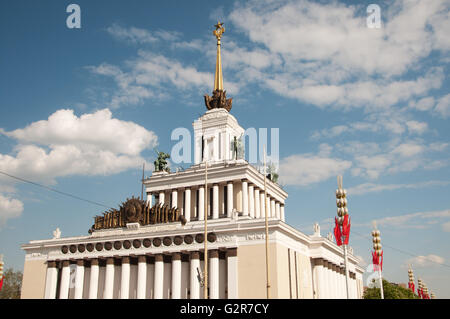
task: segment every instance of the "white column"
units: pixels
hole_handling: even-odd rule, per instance
[[[164,268],[163,255],[158,253],[155,257],[155,261],[154,282],[154,299],[162,299],[163,297],[163,293],[164,273]]]
[[[181,297],[181,254],[179,253],[173,253],[172,256],[172,276],[171,281],[172,299],[180,299]]]
[[[323,263],[324,263],[323,259],[320,258],[315,260],[315,268],[314,266],[316,278],[315,276],[315,279],[317,292],[316,290],[316,295],[318,299],[325,299],[326,297],[326,287],[325,282],[326,280],[324,268],[325,268]]]
[[[98,295],[98,286],[99,272],[99,268],[98,259],[91,259],[90,284],[89,282],[89,299],[97,299]]]
[[[219,217],[219,185],[217,184],[213,184],[213,207],[212,218],[214,219],[218,219]]]
[[[272,198],[271,197],[270,204],[271,209],[270,207],[271,214],[270,215],[271,217],[275,217],[276,216],[275,205],[275,200],[276,199]]]
[[[62,264],[62,272],[61,277],[60,288],[59,299],[68,299],[69,292],[70,276],[70,263],[68,260],[64,260]]]
[[[255,203],[254,196],[255,194],[254,189],[254,185],[250,183],[248,189],[249,187],[249,214],[251,218],[254,218],[255,216]]]
[[[337,299],[339,298],[339,282],[338,280],[339,276],[338,269],[336,265],[333,265],[333,275],[334,293],[334,298]]]
[[[277,219],[281,219],[280,207],[280,203],[277,201],[276,200],[275,206],[275,210]]]
[[[191,190],[188,186],[185,190],[185,203],[184,214],[187,221],[188,222],[190,221],[191,213]]]
[[[200,267],[199,253],[195,251],[196,252],[191,252],[190,261],[190,299],[199,299],[200,295],[200,284],[198,278],[198,270]]]
[[[285,215],[284,204],[281,204],[280,207],[280,211],[281,219],[284,223],[285,219]]]
[[[159,195],[159,199],[158,203],[160,204],[164,204],[165,198],[165,193],[164,191],[160,191]]]
[[[227,260],[227,275],[228,299],[237,299],[238,297],[238,271],[237,248],[230,248],[232,249],[227,249],[227,254],[226,252]]]
[[[249,211],[248,208],[248,183],[246,179],[243,179],[242,182],[242,208],[243,216],[248,216]]]
[[[138,268],[137,289],[137,299],[145,299],[146,297],[146,293],[147,273],[147,267],[146,256],[141,254],[138,258]]]
[[[346,295],[345,278],[345,274],[344,276],[343,272],[341,268],[340,275],[340,298],[342,299],[346,299]]]
[[[82,260],[77,260],[76,272],[75,277],[75,292],[74,299],[82,299],[83,294],[84,278],[84,261]]]
[[[230,180],[227,184],[227,217],[231,217],[234,206],[233,205],[234,200],[233,199],[233,182],[231,181]]]
[[[108,257],[106,263],[106,269],[104,291],[103,295],[103,299],[112,299],[113,295],[114,281],[114,258],[110,257]]]
[[[198,200],[199,204],[198,213],[198,220],[204,220],[204,202],[205,190],[204,186],[200,186],[199,189],[199,196]]]
[[[130,274],[130,261],[128,256],[124,256],[123,258],[122,256],[121,275],[121,279],[120,298],[123,299],[128,299],[129,297]]]
[[[147,202],[149,207],[152,207],[153,206],[152,199],[153,195],[152,197],[152,193],[148,192],[150,193],[147,193]]]
[[[177,194],[178,196],[178,191],[179,190],[175,189],[173,190],[172,191],[172,207],[177,207],[178,198]]]
[[[327,262],[326,275],[327,273],[327,298],[332,299],[333,297],[333,291],[332,274],[332,270],[329,268],[331,263]]]
[[[266,205],[267,203],[266,209],[267,209],[266,213],[269,218],[271,217],[271,205],[270,196],[267,196],[266,199]],[[263,217],[265,217],[264,215]]]
[[[210,257],[209,260],[209,281],[210,295],[210,299],[219,299],[219,257],[218,250],[212,250],[208,252]]]
[[[255,218],[260,218],[260,192],[259,188],[255,187],[254,189],[255,195]]]
[[[46,278],[45,295],[45,299],[55,299],[56,297],[57,280],[58,270],[56,266],[56,262],[54,261],[48,261],[47,264],[47,274]]]
[[[265,197],[264,190],[261,190],[260,193],[260,216],[258,217],[262,218],[265,218]]]

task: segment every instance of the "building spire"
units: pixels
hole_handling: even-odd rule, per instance
[[[219,20],[218,22],[215,26],[216,30],[213,31],[213,35],[215,35],[217,39],[217,50],[216,67],[215,72],[214,87],[214,91],[217,90],[223,91],[223,76],[222,72],[221,53],[220,49],[221,47],[221,37],[225,30],[222,23]]]
[[[230,112],[232,105],[232,98],[228,99],[226,97],[226,92],[223,87],[223,79],[221,57],[221,39],[222,35],[225,31],[225,29],[219,20],[215,27],[216,28],[213,32],[217,40],[217,53],[215,74],[214,83],[214,88],[212,96],[204,95],[205,103],[208,110],[215,108],[223,108]]]

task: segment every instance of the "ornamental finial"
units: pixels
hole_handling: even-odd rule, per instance
[[[225,30],[222,22],[218,21],[218,22],[215,26],[216,29],[213,31],[213,35],[217,38],[217,53],[215,74],[213,95],[211,97],[207,95],[204,96],[205,100],[205,104],[208,110],[215,108],[223,108],[230,112],[232,105],[232,99],[226,99],[226,92],[223,87],[223,79],[221,57],[221,38]]]

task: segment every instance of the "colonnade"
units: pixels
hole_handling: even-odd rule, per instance
[[[169,255],[165,254],[96,258],[74,260],[52,261],[47,261],[47,272],[45,294],[45,299],[69,299],[69,289],[75,289],[70,298],[79,299],[85,298],[94,299],[111,299],[115,298],[126,299],[134,298],[139,299],[161,299],[165,298],[180,299],[194,299],[203,298],[203,292],[198,275],[203,272],[203,261],[201,257],[202,253],[198,251],[187,252],[175,252]],[[224,298],[238,298],[237,248],[230,248],[225,250],[208,250],[209,261],[208,276],[209,298],[213,299]],[[130,262],[137,263],[137,275],[133,280],[130,270]],[[130,286],[134,287],[134,294],[130,296]],[[85,278],[86,270],[88,270],[89,276]],[[75,268],[75,273],[70,271]],[[115,280],[119,276],[119,281]]]
[[[315,298],[320,299],[347,299],[345,269],[339,265],[333,264],[333,263],[322,258],[316,258],[312,260],[313,264],[314,288],[316,294]],[[350,271],[349,276],[349,294],[351,299],[355,299],[360,298],[357,287],[356,274]]]
[[[201,185],[179,189],[168,189],[157,192],[147,194],[147,200],[152,207],[154,205],[152,195],[155,195],[157,202],[164,204],[169,204],[173,207],[181,208],[183,214],[187,221],[200,220],[204,220],[205,217],[204,196],[208,195],[208,219],[217,219],[221,217],[231,217],[234,209],[242,213],[243,216],[248,216],[252,218],[265,218],[266,210],[269,217],[275,217],[285,222],[285,215],[284,204],[268,194],[264,203],[264,190],[245,179],[234,181],[229,181],[225,183],[212,183],[212,187],[208,185],[208,192],[213,192],[205,195],[205,186]],[[239,192],[234,191],[234,187],[238,187]]]

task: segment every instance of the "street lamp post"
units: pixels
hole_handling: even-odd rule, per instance
[[[337,178],[338,188],[336,191],[337,219],[335,216],[335,224],[334,233],[337,245],[339,246],[343,245],[344,265],[345,269],[346,285],[346,289],[347,299],[351,298],[350,297],[349,288],[349,271],[348,266],[347,247],[349,239],[351,223],[350,222],[347,205],[347,194],[346,190],[342,186],[342,176],[339,175]]]
[[[381,244],[380,231],[376,229],[376,226],[375,228],[372,232],[373,242],[373,246],[374,252],[372,252],[372,253],[374,268],[378,270],[380,287],[381,299],[384,299],[384,295],[382,277],[382,265],[384,260],[382,246]]]
[[[1,291],[3,283],[3,268],[4,264],[3,260],[3,256],[4,255],[0,254],[0,291]]]
[[[411,265],[410,264],[408,271],[408,275],[409,279],[408,283],[408,287],[413,293],[413,294],[415,293],[414,276],[413,271],[411,267]]]

